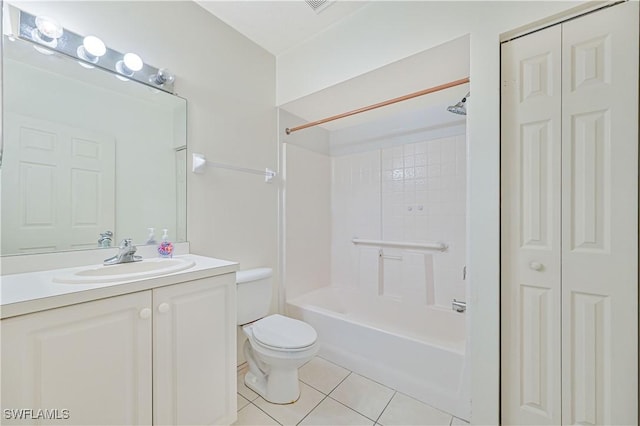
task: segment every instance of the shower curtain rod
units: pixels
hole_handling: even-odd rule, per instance
[[[382,107],[428,94],[436,92],[463,84],[469,83],[470,79],[467,76],[466,78],[460,79],[419,91],[385,101],[347,112],[298,126],[284,129],[287,135],[288,135],[296,131],[315,126],[339,119],[365,112]]]

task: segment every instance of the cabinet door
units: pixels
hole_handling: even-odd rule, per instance
[[[555,26],[502,45],[502,80],[501,195],[502,199],[501,222],[501,291],[502,343],[501,347],[502,419],[505,424],[559,424],[561,417],[560,397],[561,389],[560,375],[561,357],[560,350],[560,239],[560,136],[561,79],[560,26]]]
[[[151,423],[152,386],[151,355],[152,344],[151,303],[151,292],[147,291],[5,319],[0,324],[2,335],[2,393],[3,423],[10,423],[6,409],[47,409],[52,416],[65,416],[63,410],[68,410],[68,420],[52,420],[48,416],[37,421],[23,417],[19,424],[47,424],[56,423],[88,425],[95,424],[127,425]]]
[[[236,419],[236,325],[235,274],[226,274],[220,276],[164,287],[153,290],[154,320],[154,382],[154,424],[232,424]]]
[[[563,424],[638,424],[638,405],[638,128],[638,3],[629,1],[563,24],[563,48],[562,227],[563,231],[562,246],[562,346]]]

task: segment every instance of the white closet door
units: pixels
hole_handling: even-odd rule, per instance
[[[561,76],[561,27],[555,26],[502,45],[502,141],[501,149],[502,215],[501,303],[502,331],[502,419],[504,424],[559,424],[561,417],[560,395],[561,389],[560,314],[560,218]]]
[[[563,24],[563,31],[562,204],[562,288],[563,424],[638,424],[638,294],[637,290],[638,234],[638,3],[631,2],[612,7]]]

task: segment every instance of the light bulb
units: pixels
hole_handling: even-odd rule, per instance
[[[140,71],[143,67],[143,62],[141,58],[137,54],[133,53],[126,53],[123,58],[117,62],[115,67],[118,72],[119,73],[130,78],[136,71]]]
[[[124,65],[130,70],[134,72],[140,71],[143,67],[143,62],[141,58],[137,54],[133,53],[126,53],[123,59]]]
[[[37,16],[35,20],[36,26],[40,33],[40,37],[45,41],[49,41],[60,38],[63,33],[63,27],[57,22],[51,18],[44,16]]]
[[[83,40],[83,46],[85,51],[89,54],[95,57],[99,57],[103,56],[106,52],[106,47],[103,41],[97,37],[92,35],[86,36]]]
[[[78,57],[88,62],[94,63],[94,64],[98,62],[100,57],[106,53],[106,47],[104,43],[98,37],[92,36],[88,36],[83,39],[83,44],[78,47],[76,52]]]
[[[37,16],[35,19],[36,28],[32,28],[31,35],[32,39],[37,42],[45,45],[49,47],[56,48],[58,43],[58,38],[62,37],[64,31],[62,26],[52,19],[44,16]]]

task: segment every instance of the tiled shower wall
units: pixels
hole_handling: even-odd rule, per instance
[[[466,254],[466,135],[461,135],[345,156],[332,158],[332,284],[355,287],[362,291],[412,303],[439,305],[449,307],[452,299],[465,300],[465,290],[463,276]],[[444,252],[422,252],[409,250],[356,246],[350,242],[354,238],[411,242],[445,242],[449,248]]]

